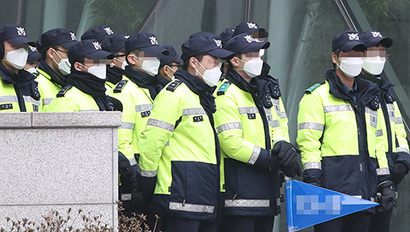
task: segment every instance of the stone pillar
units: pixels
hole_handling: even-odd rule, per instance
[[[112,227],[117,225],[118,174],[118,162],[117,129],[121,122],[121,112],[76,112],[74,113],[0,113],[0,228],[7,226],[5,218],[19,219],[26,218],[37,223],[44,220],[41,216],[49,216],[52,209],[66,216],[68,208],[73,208],[72,217],[80,209],[86,214],[93,216],[102,215],[101,221]],[[74,224],[79,226],[83,221],[79,217]]]

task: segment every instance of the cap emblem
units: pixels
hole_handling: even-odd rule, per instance
[[[71,37],[71,40],[76,40],[76,37],[74,32],[69,32]]]
[[[98,50],[102,49],[100,43],[98,42],[92,42],[92,43],[94,46],[96,50]]]
[[[150,41],[152,45],[158,45],[158,42],[156,37],[154,36],[150,36],[149,39],[150,37]]]
[[[222,41],[218,39],[214,39],[214,41],[217,47],[222,48]]]
[[[255,23],[248,22],[247,24],[249,28],[253,28],[258,29],[258,28]]]
[[[373,37],[382,37],[381,33],[379,32],[371,32]]]
[[[359,36],[358,33],[348,33],[349,37],[349,40],[359,40]]]
[[[110,29],[112,28],[109,27],[105,27],[104,29],[108,35],[111,35],[115,33]]]
[[[245,35],[244,37],[247,41],[249,43],[255,42],[253,41],[260,42],[258,40],[254,38],[250,35]]]
[[[18,35],[21,35],[26,36],[26,33],[23,27],[16,27],[16,28]]]

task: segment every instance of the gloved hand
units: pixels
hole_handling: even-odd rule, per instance
[[[121,174],[121,178],[126,179],[131,178],[132,174],[132,170],[131,165],[129,161],[122,152],[118,152],[118,157],[119,167],[118,165],[120,176]]]
[[[271,157],[277,156],[277,160],[278,165],[284,173],[287,176],[292,178],[296,175],[300,176],[301,174],[301,168],[298,162],[298,153],[299,153],[295,147],[291,144],[285,141],[280,141],[276,143],[271,152]],[[271,158],[271,160],[276,160],[276,159]],[[274,164],[271,165],[274,166]]]
[[[408,172],[408,168],[406,164],[402,162],[396,162],[394,166],[394,169],[391,175],[391,180],[397,185],[402,181],[404,177]]]
[[[389,211],[394,207],[396,201],[394,188],[393,187],[393,182],[389,180],[385,180],[387,181],[384,181],[378,185],[378,194],[377,192],[378,198],[378,203],[380,204],[377,208],[377,212],[379,213]]]

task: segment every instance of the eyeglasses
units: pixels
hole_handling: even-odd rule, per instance
[[[54,50],[62,52],[67,54],[69,52],[67,51],[61,50],[57,48],[53,48]]]

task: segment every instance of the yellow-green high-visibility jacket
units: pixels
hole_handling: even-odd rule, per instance
[[[37,70],[38,74],[36,78],[37,83],[38,81],[38,86],[41,96],[41,100],[40,98],[41,103],[41,107],[40,111],[46,112],[49,111],[49,106],[52,100],[56,97],[57,93],[61,90],[62,86],[56,83],[51,80],[51,76],[45,71],[41,69],[41,67],[40,66]]]
[[[77,88],[73,86],[68,84],[60,90],[57,94],[55,99],[50,103],[48,111],[51,112],[67,112],[88,111],[98,111],[100,110],[96,102],[92,96],[83,92]]]
[[[153,199],[153,207],[156,213],[163,214],[169,214],[184,218],[199,220],[210,219],[215,217],[217,206],[219,190],[219,177],[218,156],[219,148],[216,133],[210,118],[201,104],[199,96],[195,89],[210,89],[205,83],[184,70],[178,70],[175,74],[176,79],[168,85],[156,97],[150,118],[145,129],[141,134],[138,143],[140,153],[139,166],[139,174],[146,178],[157,176]]]
[[[35,112],[39,111],[40,103],[40,94],[38,91],[37,84],[34,80],[35,76],[32,74],[24,70],[20,70],[18,74],[19,78],[26,79],[26,81],[19,83],[14,83],[14,80],[8,76],[0,69],[0,112]],[[16,74],[10,74],[13,75],[18,75]]]
[[[353,98],[346,92],[345,87],[333,70],[329,70],[326,75],[326,81],[321,84],[316,84],[307,90],[299,105],[297,142],[301,151],[305,182],[317,182],[326,188],[367,199],[374,199],[379,181],[389,178],[389,171],[385,152],[386,148],[384,142],[382,130],[382,112],[379,108],[379,102],[378,97],[379,91],[377,86],[370,82],[359,78],[354,78],[357,85],[357,103],[354,103]]]
[[[152,100],[148,89],[140,87],[124,75],[122,80],[115,86],[109,94],[109,96],[116,98],[121,101],[123,106],[122,117],[122,124],[118,131],[118,143],[119,149],[130,161],[132,165],[136,165],[134,154],[140,153],[137,147],[137,140],[139,135],[145,127],[152,108]]]
[[[262,92],[255,93],[247,82],[234,70],[228,69],[224,80],[217,88],[214,94],[217,110],[214,115],[216,128],[221,146],[221,188],[223,199],[224,214],[233,215],[256,215],[261,216],[273,215],[279,212],[280,202],[278,167],[274,167],[269,171],[257,165],[259,160],[270,160],[270,151],[276,141],[284,140],[289,141],[289,136],[283,131],[287,131],[287,124],[282,124],[284,109],[280,95],[274,93]],[[268,95],[268,99],[262,100],[258,99],[257,95]],[[277,81],[273,79],[266,79],[275,83],[275,88],[279,89]],[[265,100],[271,103],[264,105]],[[259,82],[263,85],[268,82]]]

